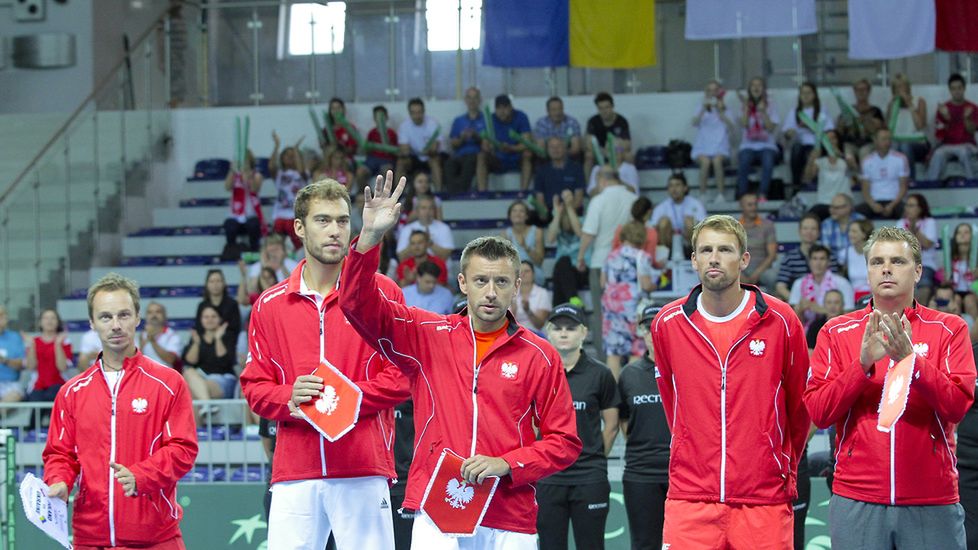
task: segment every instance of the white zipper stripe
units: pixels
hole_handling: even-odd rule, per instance
[[[472,438],[469,457],[474,456],[476,451],[478,413],[477,390],[477,382],[479,371],[479,366],[477,363],[477,341],[474,333],[474,329],[470,320],[469,325],[471,334],[473,341],[473,367],[474,371],[472,389],[473,416],[472,425]]]
[[[117,401],[118,391],[125,373],[122,371],[114,386],[110,388],[112,409],[110,435],[110,464],[108,467],[108,486],[109,506],[108,515],[111,546],[116,546],[116,541],[114,517],[114,496],[115,492],[114,477],[114,472],[111,464],[116,462],[116,451]],[[100,362],[100,369],[103,367]]]
[[[895,499],[896,495],[895,480],[895,438],[896,424],[894,424],[890,430],[889,474],[890,476],[890,501],[891,505],[896,505]]]

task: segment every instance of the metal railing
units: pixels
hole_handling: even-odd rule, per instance
[[[198,424],[197,431],[199,450],[194,467],[181,481],[186,483],[209,482],[267,482],[270,476],[269,464],[261,439],[258,434],[258,426],[245,400],[241,399],[193,401],[195,411],[205,411],[202,423]],[[22,403],[0,403],[0,429],[8,429],[16,442],[14,457],[16,482],[20,481],[28,471],[40,477],[43,469],[41,454],[49,436],[48,423],[53,403]]]
[[[21,319],[32,320],[44,301],[50,301],[70,290],[72,269],[86,269],[93,254],[104,254],[102,236],[125,225],[129,195],[136,193],[151,178],[151,155],[169,132],[169,119],[166,66],[154,40],[163,29],[165,19],[162,15],[134,41],[128,53],[119,60],[21,171],[10,181],[0,181],[0,301],[13,316],[20,313]],[[134,168],[140,168],[144,171],[134,178]]]

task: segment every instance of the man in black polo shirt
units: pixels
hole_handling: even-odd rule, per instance
[[[415,513],[402,510],[409,469],[413,459],[414,451],[414,434],[413,401],[409,399],[394,407],[395,427],[394,454],[395,470],[398,480],[390,489],[391,503],[395,543],[395,550],[409,550],[411,546],[412,534]]]
[[[973,404],[957,428],[957,466],[959,474],[959,491],[960,503],[965,513],[965,529],[968,549],[978,548],[978,404]],[[978,362],[978,342],[972,346],[974,357]]]
[[[607,471],[607,457],[618,431],[618,409],[619,401],[614,379],[608,367],[588,356],[580,349],[588,333],[582,309],[566,302],[554,308],[545,327],[548,339],[561,356],[575,408],[578,434],[584,446],[577,461],[567,469],[539,481],[537,487],[539,541],[541,550],[566,550],[568,546],[568,520],[573,526],[575,544],[578,549],[604,550],[604,533],[608,512],[610,488]]]
[[[655,366],[650,324],[661,308],[656,306],[647,306],[642,310],[639,320],[638,331],[646,342],[647,354],[623,367],[618,383],[620,399],[619,413],[622,430],[626,440],[625,465],[622,479],[624,502],[628,519],[632,550],[659,550],[662,546],[662,531],[664,519],[664,506],[668,489],[668,472],[671,435],[667,423],[658,388],[658,372]]]

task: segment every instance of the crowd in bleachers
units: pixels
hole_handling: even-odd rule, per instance
[[[331,100],[314,148],[302,148],[303,138],[287,145],[272,131],[274,147],[266,160],[249,151],[220,174],[228,194],[223,262],[238,261],[241,278],[228,282],[219,268],[208,272],[192,327],[184,334],[169,324],[164,306],[157,302],[147,304],[138,346],[157,361],[183,370],[196,400],[237,396],[236,376],[243,364],[248,310],[262,291],[287,277],[303,253],[293,225],[295,193],[311,181],[329,177],[345,185],[354,199],[353,228],[356,232],[363,188],[376,173],[391,169],[409,180],[400,228],[386,239],[382,270],[403,287],[407,303],[445,313],[457,304],[457,256],[462,247],[442,212],[447,200],[493,196],[490,174],[518,173],[519,191],[507,214],[494,228],[520,251],[524,284],[512,311],[520,323],[539,333],[554,305],[570,301],[592,309],[592,343],[616,373],[620,365],[643,354],[643,340],[636,336],[636,311],[686,291],[676,272],[690,255],[692,227],[711,213],[732,213],[746,227],[751,261],[742,278],[791,303],[807,328],[819,327],[830,316],[858,307],[869,291],[861,248],[877,223],[892,223],[912,231],[922,243],[924,268],[916,297],[923,303],[964,316],[973,327],[978,310],[972,224],[943,225],[928,206],[927,195],[916,190],[915,174],[926,174],[926,186],[939,186],[954,158],[966,180],[975,177],[978,107],[964,99],[965,80],[955,74],[947,81],[950,99],[930,111],[903,74],[892,78],[892,98],[884,110],[869,101],[871,86],[865,79],[854,83],[852,105],[836,94],[841,114],[833,121],[811,82],[799,86],[796,106],[780,107],[769,98],[762,78],[752,79],[745,91],[731,94],[711,80],[690,122],[696,130],[692,145],[669,147],[667,197],[656,203],[640,185],[638,168],[647,169],[643,148],[632,142],[627,116],[616,111],[613,96],[602,92],[594,97],[595,112],[583,124],[566,112],[559,96],[546,100],[546,115],[533,123],[508,95],[495,96],[491,110],[476,87],[464,91],[465,112],[444,124],[426,113],[423,100],[410,99],[403,121],[395,127],[385,106],[373,108],[373,126],[364,138],[339,97]],[[73,349],[55,310],[44,310],[36,325],[19,333],[7,327],[6,312],[0,312],[0,400],[52,400],[61,383],[97,356],[97,340],[86,334]],[[813,204],[787,200],[776,213],[767,201],[814,189]],[[778,240],[775,220],[798,220],[797,237]],[[682,168],[699,167],[696,191],[691,191]],[[275,187],[271,209],[263,208],[262,187]],[[775,166],[783,161],[790,176],[785,183],[776,178]],[[736,195],[726,195],[726,179],[735,173]]]

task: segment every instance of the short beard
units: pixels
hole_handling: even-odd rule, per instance
[[[314,259],[321,264],[326,265],[335,265],[341,263],[346,256],[348,251],[348,247],[341,247],[340,252],[335,258],[329,258],[324,255],[318,250],[312,250],[307,247],[304,247],[306,256]]]
[[[735,283],[735,279],[727,275],[725,275],[719,279],[713,280],[706,277],[702,277],[701,280],[703,288],[713,292],[720,292],[730,287]]]

